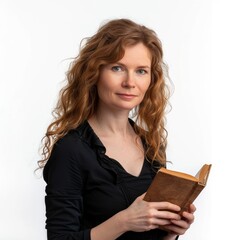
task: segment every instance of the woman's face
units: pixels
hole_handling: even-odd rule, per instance
[[[151,54],[149,50],[141,42],[133,46],[129,46],[125,48],[125,53],[122,59],[115,63],[105,65],[101,70],[99,79],[97,85],[99,100],[99,107],[102,107],[112,109],[113,111],[118,110],[127,110],[129,111],[141,103],[148,88],[150,84],[151,80]]]

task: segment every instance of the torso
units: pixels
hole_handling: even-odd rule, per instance
[[[136,145],[132,145],[135,141],[116,139],[115,143],[109,138],[101,138],[107,146],[103,146],[99,139],[87,121],[79,127],[62,138],[55,146],[44,170],[44,178],[47,184],[46,191],[47,192],[46,203],[48,214],[48,219],[47,226],[50,230],[60,223],[61,228],[59,231],[67,234],[73,229],[77,229],[82,236],[87,233],[87,229],[94,227],[108,219],[114,214],[127,208],[139,196],[145,192],[151,183],[155,173],[150,162],[145,159],[143,165],[141,163],[141,152]],[[161,230],[158,229],[145,232],[127,232],[117,239],[121,240],[130,240],[134,239],[143,240],[149,239],[150,240],[163,239],[165,232]],[[143,166],[140,175],[136,177],[130,174],[138,175],[137,171],[130,171],[133,169],[140,171],[141,166]],[[125,157],[129,159],[127,165],[123,161]],[[68,224],[73,215],[73,225]],[[114,151],[115,145],[119,151]],[[105,151],[107,147],[109,158]],[[114,162],[111,158],[116,158]],[[56,206],[60,210],[56,211]],[[125,169],[131,173],[126,172]]]

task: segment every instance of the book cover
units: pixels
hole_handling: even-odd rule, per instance
[[[211,164],[204,164],[195,176],[181,172],[171,170],[164,168],[160,168],[153,180],[147,191],[143,200],[152,202],[165,201],[170,202],[177,205],[181,207],[180,213],[188,210],[189,205],[194,202],[194,201],[205,187],[207,182],[211,167]]]

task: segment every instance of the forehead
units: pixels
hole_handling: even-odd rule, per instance
[[[124,56],[118,61],[125,64],[129,63],[133,63],[133,62],[138,65],[145,65],[150,67],[151,63],[152,55],[149,49],[142,43],[137,43],[139,44],[128,46],[127,45],[124,49]]]

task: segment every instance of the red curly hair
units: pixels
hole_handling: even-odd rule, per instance
[[[163,55],[162,44],[154,31],[129,19],[116,19],[108,22],[101,26],[94,36],[86,39],[86,43],[81,49],[79,54],[70,65],[67,74],[66,72],[67,83],[60,93],[57,104],[53,111],[54,120],[48,127],[45,135],[42,140],[42,159],[37,162],[40,168],[44,167],[51,153],[54,144],[71,130],[76,128],[80,124],[91,117],[96,111],[98,100],[98,96],[96,86],[100,73],[100,68],[104,65],[116,62],[124,56],[124,47],[139,43],[143,43],[148,48],[151,53],[152,58],[151,67],[151,82],[143,100],[140,105],[135,108],[134,115],[136,124],[134,129],[138,135],[145,140],[147,147],[145,155],[147,159],[156,160],[165,166],[166,160],[167,132],[165,128],[165,120],[166,106],[168,105],[169,91],[166,81],[168,77],[167,65],[163,62]]]

